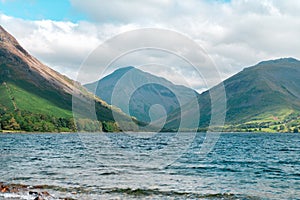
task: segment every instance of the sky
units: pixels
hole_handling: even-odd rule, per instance
[[[293,57],[300,60],[300,53],[299,49],[300,43],[300,1],[290,0],[191,0],[184,1],[178,0],[133,0],[129,1],[115,0],[84,0],[0,0],[0,24],[7,30],[32,54],[50,67],[71,78],[77,80],[81,65],[95,49],[110,39],[127,32],[144,28],[156,28],[173,31],[182,34],[196,43],[203,49],[215,64],[222,80],[226,79],[246,67],[254,65],[261,61],[286,57]],[[145,66],[150,63],[160,64],[162,60],[170,60],[165,65],[173,66],[171,68],[156,66],[149,67],[145,70],[166,78],[177,84],[182,84],[192,87],[198,91],[203,91],[206,87],[204,83],[187,68],[181,67],[177,59],[173,59],[163,53],[158,54],[150,51],[145,51],[140,54],[128,55],[132,57],[119,62],[117,67],[123,67],[136,64]],[[92,82],[92,79],[87,78],[81,82]],[[125,42],[121,44],[130,47],[131,44]],[[144,38],[136,37],[137,43]],[[183,82],[181,77],[185,77]]]

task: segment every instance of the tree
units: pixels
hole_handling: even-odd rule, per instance
[[[285,128],[285,126],[284,125],[280,125],[280,130],[284,130]]]
[[[299,131],[299,130],[296,126],[293,131],[294,133],[298,133]]]
[[[20,126],[17,122],[13,116],[8,122],[8,124],[4,127],[3,128],[7,130],[20,130]]]
[[[113,122],[102,122],[102,128],[104,132],[118,132],[120,131],[117,123]]]

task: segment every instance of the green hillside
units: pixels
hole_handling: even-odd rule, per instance
[[[281,59],[261,62],[255,66],[247,68],[223,82],[225,88],[227,101],[226,119],[225,124],[224,131],[256,131],[279,132],[297,132],[300,126],[299,120],[300,118],[300,61],[292,58]],[[201,110],[201,118],[199,124],[200,130],[205,130],[209,123],[211,116],[210,91],[220,86],[217,86],[201,94],[198,99]],[[173,119],[167,122],[166,127],[171,128],[175,126],[181,113],[175,111],[172,113]],[[189,112],[185,113],[184,117],[193,118],[193,108],[188,108]]]
[[[101,99],[95,97],[79,84],[49,68],[33,57],[24,49],[19,44],[14,37],[7,32],[0,26],[0,131],[58,132],[81,131],[119,131],[120,129],[114,118],[113,113],[121,118],[121,123],[127,124],[131,118],[118,110],[115,110]],[[80,114],[76,113],[79,118],[73,119],[72,101],[73,93],[77,95],[82,101],[80,109]],[[87,100],[95,103],[95,108],[97,119],[91,119],[88,114],[90,112],[84,103]],[[132,126],[129,123],[128,127]]]
[[[72,112],[66,108],[64,109],[57,106],[49,99],[45,99],[39,96],[29,92],[30,91],[16,85],[16,84],[8,82],[2,82],[0,86],[1,102],[0,108],[1,112],[1,124],[2,129],[12,130],[35,131],[74,131],[74,124],[72,121]],[[16,128],[13,127],[9,128],[9,124],[7,121],[11,120],[12,118],[16,119],[20,127]],[[64,125],[62,124],[58,124],[57,121],[65,121],[62,123],[69,123]],[[30,120],[33,123],[29,123]]]
[[[12,108],[15,110],[23,110],[30,111],[34,113],[45,113],[45,114],[57,117],[71,117],[72,113],[68,107],[69,107],[67,104],[65,108],[61,108],[56,105],[51,99],[52,98],[45,99],[33,93],[27,92],[31,90],[28,90],[24,89],[12,83],[9,83],[3,82],[1,86],[7,95],[6,94],[5,99],[1,99],[1,101],[7,102],[12,101],[8,104],[11,105],[9,110],[13,111],[12,110]]]
[[[163,78],[154,76],[132,67],[123,68],[100,80],[97,88],[97,82],[87,86],[90,90],[97,89],[96,93],[100,98],[96,97],[79,84],[51,69],[43,64],[23,49],[13,36],[8,33],[0,26],[0,131],[58,132],[81,131],[120,131],[120,129],[132,131],[148,131],[156,128],[152,125],[144,130],[150,119],[149,112],[151,105],[162,104],[167,112],[166,123],[161,131],[176,130],[180,127],[184,130],[188,130],[192,127],[199,127],[199,131],[207,130],[211,117],[211,106],[210,93],[220,87],[219,85],[199,95],[192,90],[182,86],[175,85]],[[254,66],[246,68],[223,82],[226,93],[226,117],[224,131],[231,131],[298,132],[300,128],[300,61],[292,58],[279,59],[261,62]],[[109,105],[101,99],[102,97],[110,102],[112,93],[118,80],[128,73],[125,83],[126,89],[120,88],[113,92],[124,96],[120,100],[131,98],[129,104],[130,112],[126,115],[121,109],[125,110],[120,103],[120,109]],[[179,107],[178,100],[172,91],[176,91],[178,97],[187,102],[183,107]],[[194,123],[198,109],[194,108],[199,105],[200,111],[200,120]],[[75,96],[77,109],[74,114],[73,99]],[[180,126],[181,116],[186,119],[184,125]],[[189,100],[195,94],[197,98],[194,103]],[[142,87],[137,87],[146,81],[150,82]],[[95,118],[91,118],[91,112],[94,112],[95,107]],[[132,89],[136,89],[132,96],[129,96]],[[221,96],[217,96],[216,101],[220,100]],[[138,118],[131,118],[128,114]],[[119,122],[114,121],[116,116]],[[76,119],[72,118],[75,113]],[[161,118],[157,115],[155,119]]]

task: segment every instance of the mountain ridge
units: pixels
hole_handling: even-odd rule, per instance
[[[245,68],[240,72],[223,81],[226,93],[227,103],[226,119],[224,131],[259,131],[263,130],[268,132],[279,131],[284,131],[288,132],[299,128],[300,98],[300,61],[294,58],[282,58],[274,60],[260,62],[253,66]],[[210,118],[210,109],[209,94],[214,88],[201,93],[198,100],[201,108],[202,118],[198,126],[204,129],[208,126]],[[175,112],[171,114],[176,118],[179,114]],[[286,127],[280,129],[276,129],[281,125]],[[172,119],[166,123],[172,125]],[[172,129],[172,126],[166,126]],[[220,87],[218,84],[215,88]],[[192,117],[192,115],[186,117]]]
[[[48,67],[32,56],[18,43],[19,42],[0,25],[0,90],[1,94],[0,103],[0,129],[7,130],[31,131],[49,132],[74,131],[78,130],[83,131],[118,131],[119,129],[113,117],[113,113],[119,116],[126,121],[130,121],[130,117],[121,112],[115,110],[100,98],[96,98],[91,94],[79,83],[72,80]],[[97,119],[89,119],[85,111],[85,101],[88,100],[95,103]],[[80,118],[75,122],[73,117],[72,98],[76,98],[82,109],[82,113],[79,113]]]
[[[3,48],[2,49],[2,53],[5,53],[5,48],[7,53],[11,52],[13,54],[6,54],[4,55],[8,57],[6,58],[14,59],[18,60],[19,57],[24,63],[24,67],[28,68],[28,70],[33,70],[37,72],[50,82],[50,84],[54,84],[55,86],[63,88],[65,91],[69,93],[76,92],[76,88],[72,86],[73,82],[68,78],[60,74],[54,70],[48,67],[32,56],[18,43],[16,39],[1,26],[0,27],[0,40]],[[54,79],[60,80],[58,81],[52,82],[53,78]]]
[[[121,108],[125,113],[135,117],[140,120],[148,123],[156,120],[163,116],[165,113],[156,114],[162,110],[160,109],[154,110],[151,116],[151,107],[156,104],[159,104],[163,106],[167,114],[173,110],[180,107],[181,102],[183,104],[191,100],[192,97],[199,95],[196,91],[181,85],[176,85],[166,79],[141,70],[132,66],[118,68],[115,71],[99,80],[89,84],[84,85],[87,89],[107,102]],[[115,99],[115,103],[111,101]],[[124,101],[128,99],[128,103]],[[131,95],[130,92],[134,92]],[[114,99],[112,99],[114,93]]]
[[[166,123],[163,130],[178,130],[180,118],[193,119],[197,110],[190,101],[191,96],[196,97],[200,110],[199,131],[207,129],[211,116],[211,108],[210,93],[220,86],[220,84],[200,94],[193,90],[181,85],[176,85],[162,77],[157,77],[148,72],[144,72],[131,66],[119,69],[113,72],[114,76],[108,75],[99,81],[101,89],[98,96],[105,95],[111,105],[111,95],[119,79],[127,73],[127,90],[116,89],[116,94],[121,94],[126,99],[129,107],[133,112],[122,111],[110,105],[100,98],[95,96],[78,83],[46,66],[26,51],[13,36],[0,25],[0,129],[9,130],[50,132],[54,131],[58,132],[79,130],[94,131],[120,131],[120,127],[114,119],[114,113],[121,118],[126,130],[136,130],[136,123],[144,126],[153,121],[158,121],[164,113],[160,113],[162,107],[157,107],[151,110],[153,105],[162,104],[167,113]],[[226,122],[222,130],[239,132],[248,131],[281,132],[297,132],[300,128],[300,60],[290,57],[258,62],[255,66],[245,67],[242,71],[223,81],[227,98]],[[76,98],[81,105],[78,110],[79,121],[75,122],[73,116],[72,97]],[[96,119],[89,119],[90,110],[86,110],[87,102],[91,102],[95,104]],[[90,84],[89,91],[98,90],[98,81]],[[190,123],[186,123],[184,129],[189,130]]]

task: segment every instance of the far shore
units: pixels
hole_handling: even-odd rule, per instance
[[[65,134],[78,133],[76,132],[30,132],[19,130],[13,131],[15,130],[2,130],[1,129],[0,134],[48,134],[46,133],[55,134]]]
[[[19,130],[0,130],[0,134],[69,134],[78,133],[82,134],[89,133],[122,133],[122,131],[118,132],[30,132]],[[280,134],[285,133],[291,133],[296,134],[298,133],[288,132],[272,132],[264,131],[266,132],[260,131],[262,132],[249,131],[251,132],[243,131],[222,131],[218,132],[209,132],[210,133],[221,133],[225,134],[232,133],[241,133],[239,134],[247,133],[251,133],[255,134],[260,133]],[[132,134],[137,133],[139,134],[144,133],[146,134],[151,133],[157,133],[155,132],[147,132],[143,131],[141,132],[131,132]],[[163,131],[165,132],[160,132],[163,133],[176,133],[176,131]],[[182,131],[182,133],[194,133],[194,131]],[[199,131],[197,132],[200,133],[207,133],[207,132]]]

